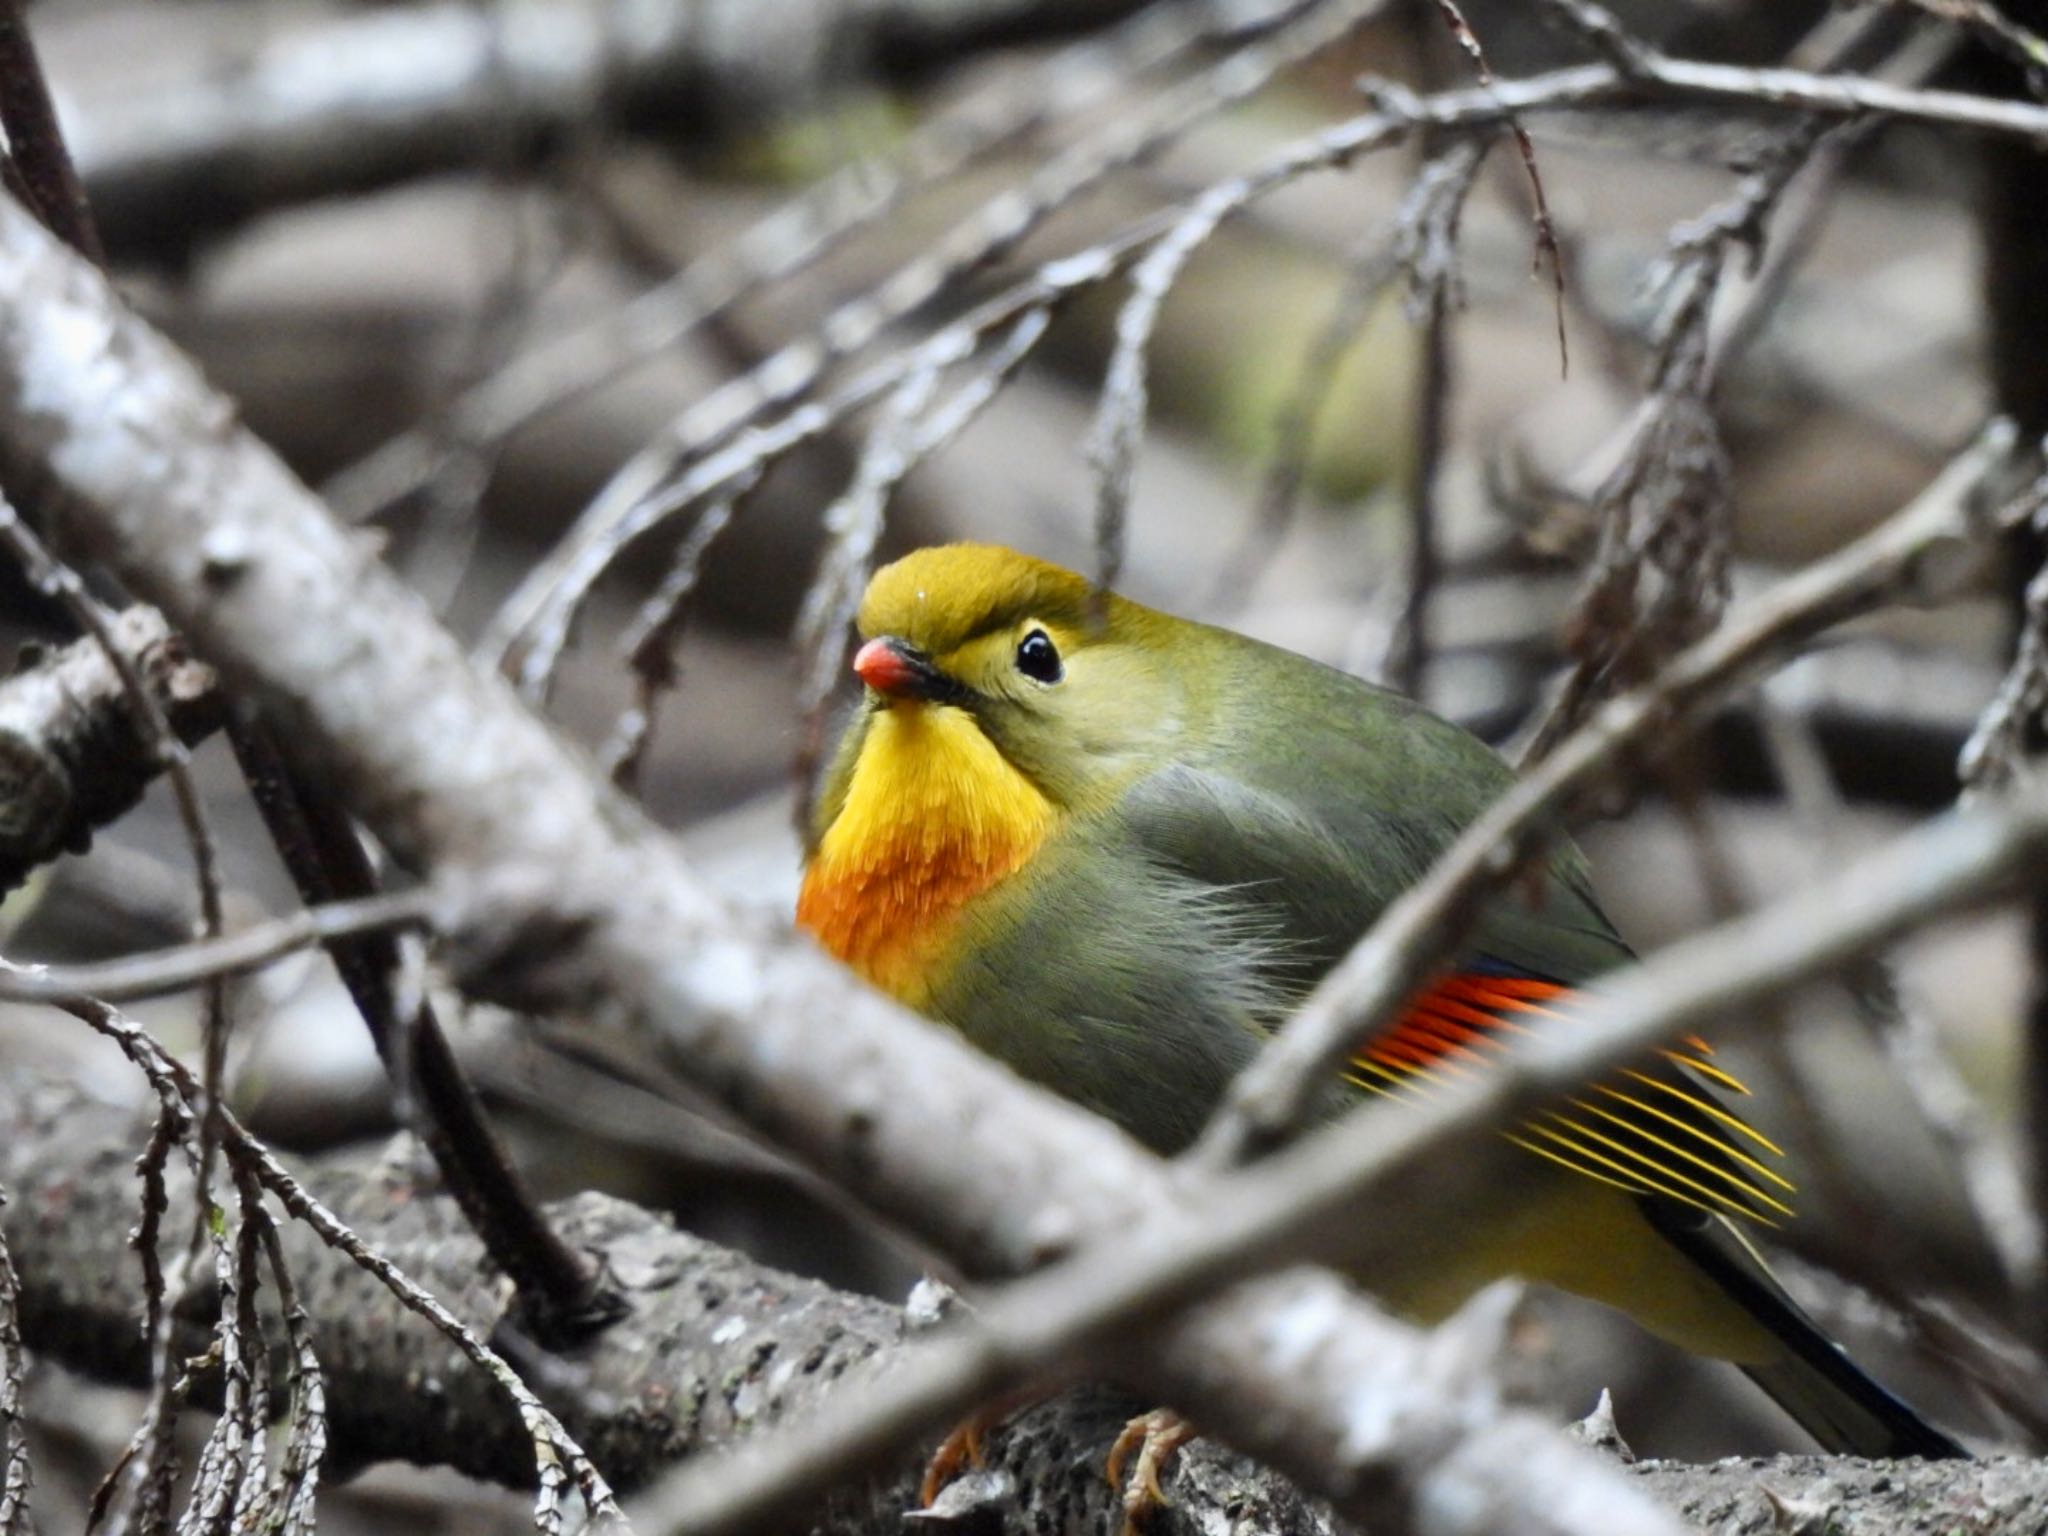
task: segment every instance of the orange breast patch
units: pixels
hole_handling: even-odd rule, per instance
[[[796,913],[798,923],[870,983],[913,1006],[923,1006],[948,959],[965,904],[1022,867],[1040,849],[1054,821],[1054,807],[989,742],[969,715],[955,708],[906,702],[878,711],[870,721],[841,806],[806,871]]]

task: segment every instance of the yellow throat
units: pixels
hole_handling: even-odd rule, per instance
[[[1027,863],[1043,843],[1057,814],[1054,806],[996,750],[970,715],[958,708],[901,700],[877,710],[869,721],[840,810],[825,832],[807,869],[798,901],[797,922],[872,984],[912,1006],[923,1007],[947,958],[966,903]]]

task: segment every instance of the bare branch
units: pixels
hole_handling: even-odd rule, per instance
[[[550,1402],[591,1455],[619,1485],[646,1485],[668,1466],[754,1436],[813,1400],[859,1387],[863,1363],[898,1349],[911,1326],[898,1308],[765,1268],[676,1228],[660,1216],[593,1193],[549,1208],[549,1218],[630,1295],[629,1316],[544,1372]],[[402,1310],[377,1281],[303,1227],[287,1224],[278,1238],[303,1295],[321,1298],[306,1341],[330,1365],[326,1412],[342,1469],[392,1457],[445,1466],[516,1487],[531,1481],[534,1453],[515,1413],[447,1338]],[[67,1086],[9,1076],[0,1090],[0,1173],[30,1202],[60,1193],[69,1220],[44,1224],[7,1212],[22,1256],[25,1305],[47,1355],[101,1380],[132,1380],[142,1366],[127,1298],[104,1281],[129,1262],[121,1244],[132,1124]],[[394,1190],[389,1171],[327,1164],[301,1170],[301,1187],[464,1319],[478,1337],[516,1327],[501,1278],[450,1198],[431,1187]],[[1101,1456],[1128,1408],[1101,1390],[1070,1394],[1022,1413],[991,1437],[983,1496],[1023,1526],[1058,1510],[1073,1528],[1106,1529],[1117,1495],[1100,1473]],[[1254,1528],[1278,1536],[1329,1536],[1329,1520],[1275,1477],[1212,1444],[1186,1451],[1156,1536],[1199,1536],[1239,1500]],[[819,1536],[872,1536],[897,1529],[914,1500],[920,1458],[906,1457],[812,1512]],[[181,1339],[195,1345],[202,1338],[186,1316]]]
[[[215,837],[185,744],[174,729],[168,713],[121,644],[117,617],[93,596],[75,570],[55,557],[0,493],[0,542],[32,583],[56,596],[79,629],[96,643],[121,683],[121,699],[153,760],[168,778],[194,868],[202,938],[218,938],[224,930],[224,890]],[[207,1097],[202,1118],[196,1175],[199,1191],[187,1253],[196,1254],[212,1237],[212,1179],[220,1129],[219,1106],[229,1021],[225,987],[217,982],[206,985],[202,1004],[203,1074]],[[153,1369],[152,1398],[135,1446],[139,1454],[135,1483],[146,1502],[167,1497],[170,1479],[171,1436],[180,1397],[175,1389],[167,1330],[159,1334]],[[217,1334],[225,1351],[233,1351],[232,1323],[224,1316]],[[226,1286],[228,1260],[215,1242],[216,1262]],[[60,483],[50,510],[61,517],[65,492]],[[29,216],[8,198],[9,211]]]
[[[1535,239],[1531,269],[1539,274],[1546,259],[1551,266],[1554,309],[1561,375],[1568,373],[1569,357],[1565,321],[1566,280],[1562,254],[1532,140],[1517,116],[1510,114],[1504,121],[1514,141],[1527,180],[1535,229]],[[1466,54],[1481,85],[1497,83],[1480,42],[1456,0],[1432,0],[1458,47]]]
[[[1957,770],[1965,786],[1974,791],[2003,788],[2035,771],[2028,759],[2028,745],[2038,737],[2044,708],[2048,706],[2048,563],[2027,581],[2022,605],[2021,629],[2011,665],[1990,707],[1984,712],[1961,752]]]
[[[177,255],[179,244],[279,204],[352,191],[500,157],[507,141],[535,159],[556,132],[593,123],[700,134],[812,104],[831,63],[880,64],[879,41],[897,78],[912,77],[1002,42],[1012,26],[1047,34],[1115,20],[1133,8],[1133,0],[1079,10],[1044,0],[981,0],[942,9],[907,3],[822,8],[802,0],[719,0],[679,9],[656,8],[625,26],[603,0],[552,0],[546,5],[499,3],[480,8],[442,1],[365,14],[338,7],[280,19],[253,8],[262,25],[211,32],[164,90],[90,98],[73,139],[80,170],[115,248]]]

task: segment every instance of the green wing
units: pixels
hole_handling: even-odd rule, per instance
[[[1282,669],[1268,653],[1254,671],[1264,686],[1292,689],[1285,716],[1319,723],[1311,738],[1221,738],[1134,786],[1120,806],[1129,834],[1165,866],[1268,915],[1295,946],[1293,980],[1311,986],[1512,782],[1507,766],[1477,739],[1396,696],[1298,659]],[[1348,1080],[1356,1087],[1396,1093],[1421,1090],[1437,1076],[1479,1066],[1513,1034],[1568,1022],[1576,987],[1631,959],[1630,951],[1597,906],[1582,857],[1568,844],[1555,852],[1536,878],[1515,881],[1486,905],[1455,965],[1388,1030],[1362,1045]],[[1634,1193],[1767,1221],[1785,1214],[1790,1185],[1772,1168],[1779,1150],[1727,1110],[1713,1091],[1746,1092],[1693,1040],[1681,1051],[1661,1053],[1581,1092],[1523,1127],[1516,1139],[1545,1159]],[[1242,699],[1225,717],[1249,711]]]
[[[1131,788],[1120,809],[1139,841],[1189,877],[1219,886],[1254,885],[1287,913],[1289,928],[1324,966],[1334,962],[1401,892],[1421,878],[1463,830],[1510,787],[1512,772],[1485,743],[1400,696],[1300,657],[1221,631],[1208,630],[1217,698],[1205,724],[1192,728],[1174,763]],[[1631,954],[1596,905],[1582,856],[1567,843],[1550,858],[1540,879],[1520,881],[1489,904],[1475,928],[1471,954],[1519,971],[1577,983],[1627,961]],[[1286,724],[1265,732],[1241,725],[1268,719]]]

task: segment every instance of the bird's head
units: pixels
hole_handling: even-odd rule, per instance
[[[1179,718],[1182,683],[1171,663],[1170,635],[1179,622],[1107,593],[1077,573],[997,546],[955,544],[916,551],[875,573],[859,611],[860,644],[853,668],[867,688],[869,709],[958,709],[970,716],[1000,753],[1055,803],[1073,805],[1095,791],[1120,784],[1168,754]]]

